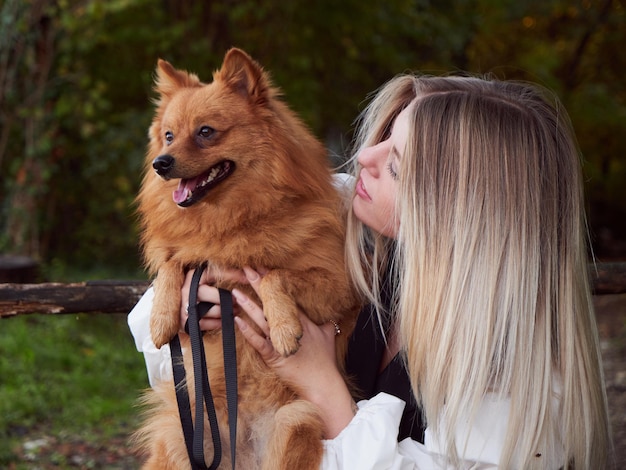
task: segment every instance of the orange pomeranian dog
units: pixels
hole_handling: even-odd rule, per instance
[[[337,336],[338,361],[342,361],[359,306],[343,262],[344,228],[342,199],[334,185],[325,149],[279,98],[265,71],[242,50],[231,48],[210,84],[201,83],[195,75],[174,69],[169,63],[159,60],[155,90],[160,96],[152,125],[144,181],[138,197],[145,261],[155,278],[155,295],[150,325],[152,338],[158,348],[167,343],[180,331],[181,289],[186,271],[204,262],[217,269],[252,267],[270,270],[262,279],[260,299],[272,333],[272,342],[277,351],[286,356],[297,351],[302,330],[297,314],[300,309],[318,324],[332,320],[341,324],[342,334]],[[293,390],[279,380],[237,332],[239,417],[237,431],[237,468],[247,469],[318,469],[322,455],[322,423],[314,405],[299,399]],[[148,456],[144,469],[190,469],[173,383],[163,383],[148,391],[149,415],[137,435]],[[203,337],[208,372],[220,426],[227,427],[221,334],[210,334]],[[229,441],[225,441],[221,468],[230,468]],[[194,407],[190,362],[186,359],[189,395]],[[205,439],[204,452],[209,462],[213,451],[211,439]],[[256,299],[249,285],[239,287]],[[210,435],[209,425],[205,418],[205,436]]]

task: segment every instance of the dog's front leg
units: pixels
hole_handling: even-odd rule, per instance
[[[287,291],[282,274],[282,270],[274,270],[265,275],[261,282],[259,295],[261,299],[266,319],[270,328],[271,340],[276,351],[283,356],[288,356],[294,354],[299,349],[300,345],[299,341],[303,335],[302,328],[298,315],[298,310],[296,302],[293,296]]]
[[[355,324],[360,307],[357,297],[346,276],[341,273],[318,268],[314,268],[306,271],[272,270],[262,279],[260,294],[266,318],[270,327],[272,344],[281,355],[287,356],[296,352],[300,347],[299,341],[302,335],[302,328],[298,315],[299,309],[318,325],[333,320],[339,324],[343,339],[349,337]],[[343,358],[345,354],[344,348],[348,341],[340,341],[338,345],[338,357]]]
[[[160,348],[167,343],[178,333],[180,326],[181,289],[184,282],[184,271],[182,265],[173,261],[169,261],[160,266],[154,285],[155,296],[154,298],[150,322],[151,334],[153,341],[157,348]]]

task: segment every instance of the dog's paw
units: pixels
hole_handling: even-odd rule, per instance
[[[164,345],[170,342],[172,338],[178,334],[179,328],[179,317],[165,313],[161,313],[153,310],[151,317],[150,324],[151,337],[155,346],[159,349]]]
[[[296,353],[300,347],[300,340],[302,337],[302,328],[298,321],[298,325],[278,325],[272,328],[271,329],[271,341],[274,348],[278,353],[284,357],[286,357]]]

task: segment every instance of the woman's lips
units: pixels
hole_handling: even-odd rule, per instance
[[[371,198],[367,192],[363,183],[362,178],[359,178],[358,182],[357,182],[355,190],[357,195],[363,199],[367,201],[371,201]]]

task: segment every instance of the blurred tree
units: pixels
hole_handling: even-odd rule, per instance
[[[619,138],[626,126],[625,91],[621,75],[626,57],[621,50],[626,32],[622,0],[437,0],[320,1],[304,6],[299,2],[235,0],[0,0],[0,173],[0,251],[27,254],[41,259],[47,265],[80,267],[111,266],[127,270],[140,267],[133,202],[140,181],[152,107],[150,103],[153,70],[159,56],[209,81],[228,47],[239,46],[264,65],[284,92],[286,100],[327,144],[340,162],[351,139],[351,125],[367,95],[395,74],[413,69],[438,74],[462,70],[537,81],[556,91],[570,111],[586,161],[592,227],[600,254],[621,254],[604,248],[611,239],[626,240],[625,145]]]
[[[501,77],[539,82],[555,92],[563,102],[571,117],[583,155],[592,235],[597,254],[602,257],[626,257],[626,141],[618,137],[625,131],[626,115],[626,89],[622,74],[626,67],[626,55],[623,51],[626,37],[626,14],[622,0],[585,0],[578,2],[567,0],[512,2],[505,8],[493,8],[495,0],[483,0],[481,10],[485,12],[483,25],[467,49],[468,70],[490,72]]]
[[[5,201],[10,209],[7,215],[5,239],[18,254],[38,254],[41,234],[37,208],[41,203],[48,186],[52,141],[56,125],[54,117],[46,108],[47,97],[54,54],[54,28],[48,13],[49,1],[22,2],[15,0],[8,0],[3,6],[0,18],[2,25],[0,36],[0,119],[2,126],[0,133],[0,169],[9,166],[9,171],[2,174],[12,174],[14,179],[6,184],[9,191]],[[5,162],[5,157],[12,154],[16,149],[21,157]],[[16,137],[21,144],[16,148],[12,144]]]

